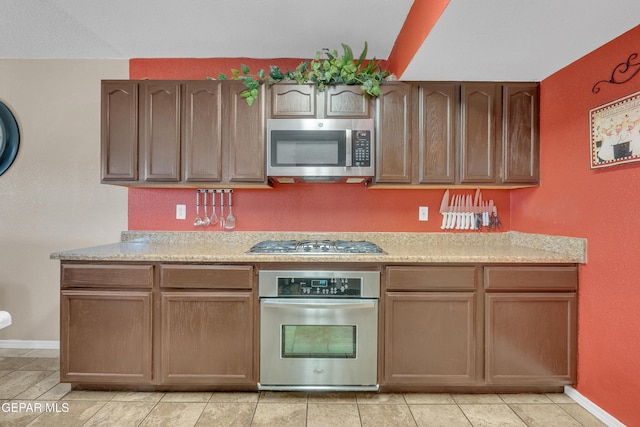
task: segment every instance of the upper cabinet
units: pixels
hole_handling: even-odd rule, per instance
[[[370,107],[372,101],[371,97],[363,93],[360,87],[356,85],[337,85],[326,88],[323,98],[324,102],[324,115],[328,118],[371,118]]]
[[[226,147],[225,160],[226,168],[225,181],[232,184],[243,183],[266,183],[266,147],[265,143],[266,137],[265,127],[266,123],[265,106],[266,91],[264,85],[260,86],[258,98],[250,107],[241,93],[246,89],[243,83],[238,81],[230,81],[225,84],[225,107],[223,116]]]
[[[104,81],[102,87],[102,182],[127,185],[219,185],[230,186],[267,184],[264,161],[265,88],[261,87],[262,97],[250,108],[240,95],[244,87],[240,82],[203,81]]]
[[[138,86],[136,82],[126,81],[115,81],[111,82],[103,82],[101,90],[101,119],[102,123],[101,136],[101,156],[102,160],[101,177],[103,182],[132,181],[137,181],[138,177]]]
[[[539,180],[539,111],[538,84],[525,84],[511,83],[503,85],[502,101],[503,105],[502,138],[502,182],[512,184],[537,184]]]
[[[182,153],[183,180],[189,182],[220,182],[222,178],[222,92],[221,82],[203,81],[189,81],[184,84],[184,109]]]
[[[460,118],[460,175],[459,179],[461,184],[486,184],[497,183],[496,174],[496,134],[497,116],[499,116],[498,87],[493,83],[466,83],[461,85]]]
[[[158,81],[147,81],[139,84],[139,90],[141,102],[139,113],[140,133],[139,145],[143,172],[142,181],[149,182],[178,182],[181,178],[180,161],[181,139],[181,111],[182,107],[181,96],[182,83],[173,81],[164,82]]]
[[[417,186],[515,187],[537,185],[539,181],[539,91],[537,83],[457,82],[388,82],[380,86],[381,94],[375,99],[363,93],[358,85],[336,85],[319,92],[313,84],[282,83],[260,86],[258,99],[250,107],[242,96],[245,86],[241,81],[155,81],[151,80],[129,81],[102,81],[101,179],[103,183],[131,185],[266,187],[266,123],[268,118],[352,119],[371,118],[375,119],[376,159],[376,174],[372,185],[400,187]]]
[[[411,86],[403,83],[381,84],[381,92],[376,101],[376,183],[393,183],[408,184],[412,182],[411,151]]]
[[[381,86],[383,92],[376,102],[377,134],[377,166],[375,184],[450,186],[516,186],[537,185],[539,173],[538,98],[538,83],[427,82],[411,83],[410,103],[405,96],[398,96],[398,91],[405,91],[409,83],[387,83]],[[405,126],[393,126],[400,120]]]
[[[301,85],[289,83],[280,83],[272,86],[270,90],[270,118],[316,118],[317,110],[317,97],[315,85]]]
[[[323,91],[318,91],[314,84],[299,84],[286,82],[275,84],[270,87],[270,118],[309,118],[313,119],[320,118],[371,118],[371,112],[372,98],[362,92],[358,85],[341,85],[329,86]]]
[[[424,83],[415,85],[413,91],[413,121],[412,125],[413,133],[413,152],[417,160],[417,173],[416,180],[418,184],[431,184],[435,183],[452,184],[456,181],[456,128],[458,121],[456,116],[460,89],[458,85],[451,83]]]

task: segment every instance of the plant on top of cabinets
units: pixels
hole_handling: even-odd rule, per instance
[[[356,60],[351,49],[347,44],[342,44],[343,54],[339,55],[338,51],[325,48],[317,52],[315,59],[302,61],[295,69],[284,72],[277,66],[271,66],[268,76],[264,69],[260,69],[255,75],[251,74],[249,67],[243,64],[240,69],[231,69],[231,79],[243,81],[246,88],[241,94],[248,104],[252,106],[259,94],[258,88],[260,83],[267,82],[271,84],[286,81],[291,81],[299,84],[310,83],[314,84],[319,91],[325,90],[327,86],[340,85],[359,85],[363,93],[376,97],[380,94],[380,84],[384,82],[389,75],[388,71],[383,68],[380,62],[375,59],[367,61],[366,56],[368,49],[367,41],[365,42],[364,49]],[[227,80],[227,74],[221,73],[217,76],[219,80]]]

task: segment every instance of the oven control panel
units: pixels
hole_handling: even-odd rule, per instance
[[[350,297],[357,298],[361,297],[362,293],[362,278],[330,277],[292,277],[288,278],[278,277],[278,296],[283,297],[339,297],[346,298]]]
[[[258,298],[274,298],[278,297],[291,298],[359,298],[376,299],[380,297],[380,271],[355,270],[351,271],[345,270],[258,270]]]

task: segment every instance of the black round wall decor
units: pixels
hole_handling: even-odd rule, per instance
[[[0,176],[10,167],[17,155],[19,144],[19,131],[17,123],[11,111],[4,103],[0,101]]]

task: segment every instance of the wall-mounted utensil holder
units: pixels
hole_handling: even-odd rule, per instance
[[[205,227],[218,224],[220,229],[229,230],[235,229],[236,218],[232,211],[232,189],[196,189],[196,217],[194,221],[194,227]],[[225,218],[225,194],[227,194],[227,199],[228,213]],[[200,215],[202,211],[204,216]],[[217,194],[220,195],[218,199]]]

